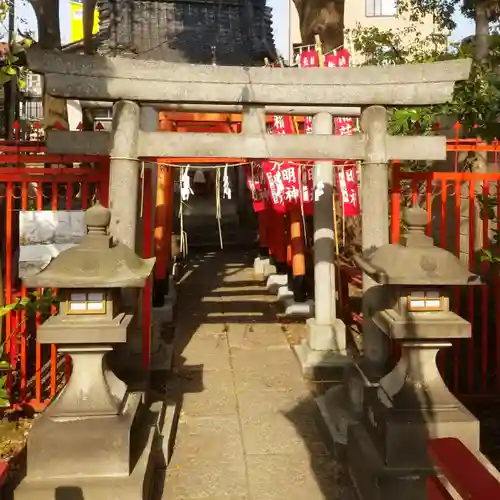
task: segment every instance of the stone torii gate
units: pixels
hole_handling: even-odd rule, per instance
[[[343,367],[347,362],[345,325],[337,318],[335,307],[334,223],[332,214],[334,171],[331,160],[360,160],[364,162],[361,178],[361,196],[363,227],[363,251],[388,244],[388,162],[393,159],[406,160],[445,160],[446,150],[445,137],[396,137],[388,135],[386,107],[429,105],[446,102],[451,98],[455,82],[468,78],[471,61],[462,60],[399,66],[346,68],[316,68],[306,72],[299,68],[266,68],[195,65],[90,56],[67,55],[31,50],[28,54],[29,69],[44,74],[47,93],[57,97],[85,100],[115,102],[112,132],[48,132],[47,152],[61,154],[94,154],[111,156],[110,190],[111,232],[115,239],[134,249],[140,161],[160,157],[226,157],[248,159],[316,160],[315,182],[323,181],[324,193],[314,204],[315,315],[309,322],[309,338],[297,351],[305,372],[310,374],[317,367]],[[156,132],[157,110],[162,105],[170,109],[197,110],[210,105],[212,111],[243,112],[242,134]],[[275,136],[266,133],[265,112],[283,114],[314,115],[314,135]],[[361,108],[361,134],[350,136],[332,136],[332,114],[342,117],[342,108],[351,115],[353,105]],[[382,364],[381,334],[368,322],[364,331],[366,357],[376,366]],[[375,283],[364,275],[365,317],[368,321],[378,293],[366,293]]]

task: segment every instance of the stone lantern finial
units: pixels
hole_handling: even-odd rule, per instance
[[[408,231],[413,231],[424,232],[428,221],[428,215],[427,211],[417,206],[414,206],[410,208],[405,208],[403,212],[403,217],[408,226]]]
[[[98,202],[96,204],[85,212],[85,223],[87,227],[87,233],[91,235],[107,235],[107,229],[110,223],[111,218],[111,214],[110,210],[105,207]]]
[[[407,247],[430,247],[434,246],[433,239],[425,234],[426,227],[428,222],[428,215],[427,211],[414,205],[413,207],[404,209],[403,214],[403,219],[407,226],[407,231],[401,236],[401,245]]]

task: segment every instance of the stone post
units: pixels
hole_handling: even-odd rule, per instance
[[[137,103],[130,101],[119,101],[113,106],[112,143],[110,154],[109,206],[112,216],[110,230],[114,239],[135,250],[136,244],[137,207],[139,187],[140,162],[138,158],[138,139],[140,119],[140,108]]]
[[[112,141],[110,156],[109,205],[111,213],[110,233],[114,241],[122,243],[133,250],[137,249],[137,222],[140,184],[139,183],[141,164],[138,158],[138,140],[140,125],[140,107],[137,103],[130,101],[119,101],[113,106]],[[123,302],[127,309],[134,313],[133,323],[127,334],[128,338],[127,343],[115,347],[115,352],[110,362],[118,374],[125,373],[142,373],[142,363],[141,359],[142,345],[142,336],[140,316],[140,295],[136,289],[122,290]]]
[[[371,251],[389,243],[389,195],[388,168],[386,156],[387,112],[383,106],[370,106],[362,111],[361,120],[361,128],[366,138],[365,155],[365,160],[361,170],[362,245],[363,252]],[[370,379],[379,378],[383,373],[388,354],[389,343],[387,338],[374,323],[372,319],[374,312],[378,310],[381,297],[381,287],[374,282],[365,272],[363,278],[363,290],[362,305],[363,317],[364,367]]]
[[[174,303],[176,296],[175,285],[170,276],[167,276],[168,286],[158,287],[158,291],[167,291],[164,302],[160,307],[153,307],[152,312],[152,321],[150,333],[151,337],[150,350],[151,354],[150,363],[151,370],[168,370],[171,368],[172,354],[172,346],[166,343],[162,336],[168,324],[172,323]],[[158,130],[159,118],[158,112],[156,108],[149,106],[141,106],[140,113],[140,127],[142,131],[149,132],[155,132]],[[151,169],[151,187],[152,193],[157,193],[157,173],[158,165],[153,162],[147,162],[144,167]],[[150,216],[155,220],[156,204],[153,199]],[[146,286],[154,286],[150,281]],[[150,239],[154,240],[154,234],[152,234]],[[166,258],[170,261],[170,255]],[[169,240],[172,236],[168,235]]]
[[[330,389],[325,395],[318,398],[320,408],[334,442],[343,445],[347,444],[347,432],[349,425],[353,424],[361,418],[365,401],[371,391],[375,390],[382,375],[388,353],[388,339],[373,321],[373,315],[380,307],[380,303],[383,298],[382,287],[364,272],[363,277],[363,295],[362,299],[364,356],[350,364],[344,374],[344,385]],[[365,156],[361,171],[362,247],[364,253],[388,244],[389,238],[388,184],[388,169],[386,157],[387,112],[383,106],[372,106],[363,110],[361,117],[361,126],[365,139]]]
[[[324,186],[322,195],[314,201],[314,272],[315,310],[314,322],[318,325],[333,325],[336,318],[335,285],[335,268],[334,263],[335,249],[333,212],[334,194],[333,190],[334,184],[334,169],[331,161],[317,161],[314,167],[314,179],[315,189],[320,183]],[[327,113],[319,113],[313,119],[313,134],[333,134],[333,120],[331,115]],[[327,349],[331,349],[330,340],[331,335],[327,333],[323,340]],[[345,350],[345,342],[341,343],[340,350]],[[323,348],[318,344],[319,350]]]
[[[265,109],[262,107],[245,107],[243,111],[242,128],[242,134],[260,135],[266,128]],[[269,257],[262,255],[260,255],[254,259],[254,272],[257,277],[266,277],[270,274],[271,266]],[[244,202],[247,190],[245,182],[244,170],[240,168],[238,172],[238,204],[240,205],[238,208],[239,214],[241,210],[241,204]]]
[[[336,317],[335,265],[334,260],[335,256],[333,206],[334,195],[333,191],[334,177],[334,169],[331,161],[316,161],[314,171],[314,179],[315,187],[322,182],[323,192],[314,202],[314,275],[315,293],[314,316],[307,321],[308,330],[308,338],[304,343],[295,348],[303,369],[304,375],[309,378],[315,378],[323,372],[335,372],[327,374],[330,380],[339,378],[347,361],[346,352],[346,335],[344,323]],[[313,119],[313,130],[315,134],[331,135],[333,131],[333,119],[329,113],[318,113]]]

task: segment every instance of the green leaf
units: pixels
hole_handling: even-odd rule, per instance
[[[490,261],[490,262],[493,261],[493,256],[491,250],[483,249],[481,254],[480,256],[480,260],[481,262]]]
[[[0,85],[3,85],[9,82],[9,81],[13,78],[4,72],[5,71],[0,70]]]
[[[17,302],[15,303],[6,305],[1,307],[0,310],[0,317],[4,316],[5,315],[16,308],[17,304]]]

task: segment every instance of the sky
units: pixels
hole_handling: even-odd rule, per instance
[[[273,10],[273,23],[276,45],[279,52],[284,55],[288,55],[288,32],[289,0],[267,0],[268,4]],[[36,32],[36,20],[32,9],[27,0],[16,0],[17,16],[22,31],[26,26]],[[60,0],[60,8],[61,34],[63,43],[70,41],[70,4],[69,0]],[[451,41],[457,41],[465,37],[474,33],[474,23],[465,19],[460,13],[454,17],[457,24],[457,28],[452,34]],[[26,24],[21,23],[19,19],[24,19]],[[4,35],[5,31],[4,27],[2,35]]]

